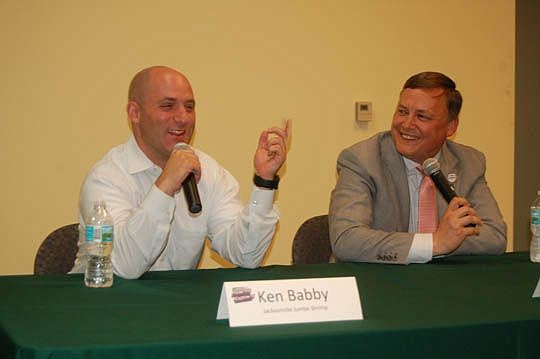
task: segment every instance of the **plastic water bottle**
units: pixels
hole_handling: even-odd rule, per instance
[[[536,262],[540,263],[540,191],[537,192],[537,197],[531,205],[530,210],[530,224],[531,228],[532,236],[530,247],[530,259],[532,262]]]
[[[85,236],[87,255],[87,264],[85,274],[85,285],[92,288],[109,287],[113,285],[113,276],[112,265],[110,257],[112,251],[114,230],[112,218],[108,212],[104,201],[98,201],[93,203],[93,209],[86,221],[85,226]]]

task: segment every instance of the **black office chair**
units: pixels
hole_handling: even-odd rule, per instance
[[[34,274],[65,274],[72,270],[78,249],[77,243],[79,238],[78,223],[74,223],[58,228],[47,236],[42,243],[39,248],[36,255],[34,265]]]
[[[293,240],[292,251],[292,264],[304,264],[329,263],[332,253],[329,237],[328,215],[320,215],[308,219],[300,226]]]

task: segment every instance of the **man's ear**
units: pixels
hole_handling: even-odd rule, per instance
[[[135,123],[139,123],[140,117],[140,107],[138,103],[134,101],[129,101],[126,107],[127,114],[129,119],[132,124]]]
[[[459,117],[456,117],[456,118],[448,122],[447,135],[445,136],[449,137],[453,136],[457,130],[459,122]]]

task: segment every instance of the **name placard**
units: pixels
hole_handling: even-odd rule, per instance
[[[352,320],[362,320],[363,316],[358,289],[355,277],[334,277],[330,278],[320,278],[277,280],[224,282],[222,290],[216,319],[229,319],[229,327],[281,324]]]
[[[540,297],[540,278],[539,281],[538,281],[535,289],[532,296],[534,298]]]

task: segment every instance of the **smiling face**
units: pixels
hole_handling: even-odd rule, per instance
[[[135,138],[139,146],[152,162],[163,168],[169,157],[175,144],[181,142],[189,143],[193,134],[195,123],[195,102],[192,89],[187,79],[180,73],[172,69],[164,67],[150,68],[142,81],[138,82],[137,96],[128,102],[127,110],[132,126]]]
[[[425,159],[435,156],[442,146],[447,137],[452,136],[456,131],[459,120],[456,118],[450,121],[448,120],[449,116],[444,90],[438,88],[430,89],[418,88],[414,89],[406,88],[401,93],[399,101],[395,112],[393,118],[391,129],[392,138],[398,152],[407,158],[414,161],[419,164],[423,163]]]

